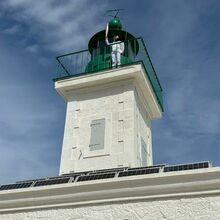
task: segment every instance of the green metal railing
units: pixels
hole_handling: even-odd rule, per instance
[[[56,57],[58,64],[58,73],[54,81],[57,81],[63,79],[81,75],[86,74],[91,74],[95,72],[106,70],[112,68],[111,51],[111,46],[106,46],[105,44],[99,47],[67,54]],[[144,67],[146,75],[150,82],[155,95],[160,106],[163,112],[163,105],[162,88],[159,81],[144,42],[142,38],[138,38],[130,40],[124,42],[125,48],[124,52],[121,56],[121,66],[131,65],[136,63],[140,63]]]

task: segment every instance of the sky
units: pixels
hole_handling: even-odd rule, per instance
[[[137,37],[141,36],[144,40],[163,89],[164,99],[164,111],[162,119],[152,122],[154,164],[177,164],[204,161],[212,161],[213,166],[220,166],[220,85],[220,31],[219,27],[220,15],[220,0],[142,0],[136,1],[126,0],[65,0],[61,1],[55,0],[36,1],[32,0],[0,0],[0,7],[0,164],[0,184],[11,183],[16,181],[58,175],[65,118],[66,104],[54,89],[54,84],[52,80],[58,72],[55,57],[62,54],[87,49],[87,45],[91,36],[98,31],[104,29],[109,18],[105,16],[105,10],[119,8],[125,9],[121,12],[123,28]]]

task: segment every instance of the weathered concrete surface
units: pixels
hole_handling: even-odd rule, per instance
[[[142,219],[151,220],[215,220],[220,219],[220,196],[216,197],[192,198],[172,199],[168,200],[142,201],[124,203],[108,204],[104,204],[100,205],[69,208],[56,209],[46,210],[41,210],[30,212],[24,212],[8,214],[4,214],[0,215],[0,220],[34,220],[38,219],[53,220],[62,220],[60,219],[69,220],[111,220],[144,220]]]

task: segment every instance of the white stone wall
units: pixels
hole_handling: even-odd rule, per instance
[[[214,196],[212,197],[205,197],[201,198],[197,197],[193,198],[183,198],[162,200],[148,201],[140,201],[128,203],[121,203],[105,204],[89,206],[69,208],[56,209],[32,211],[26,212],[18,212],[10,214],[0,214],[0,220],[34,220],[38,219],[53,220],[118,220],[187,220],[216,220],[220,219],[220,196]]]
[[[67,101],[67,110],[62,152],[60,170],[60,174],[72,172],[80,172],[92,170],[121,167],[134,167],[144,165],[140,163],[140,141],[142,137],[147,146],[147,165],[152,165],[152,153],[150,120],[161,118],[161,112],[150,84],[140,64],[129,67],[106,71],[102,73],[92,74],[87,75],[56,82],[55,86],[60,95]],[[104,149],[94,150],[89,150],[91,135],[91,122],[98,119],[105,119],[105,132]]]
[[[62,219],[69,220],[78,219],[94,220],[104,219],[115,220],[119,219],[126,220],[140,219],[157,220],[207,220],[211,219],[216,220],[220,220],[220,168],[206,168],[202,169],[163,173],[116,178],[64,184],[52,185],[22,189],[0,191],[0,220],[31,220],[37,219],[58,220]]]
[[[122,82],[96,87],[92,87],[75,91],[70,91],[69,95],[72,100],[68,102],[67,107],[66,120],[62,153],[60,173],[67,173],[71,171],[86,171],[96,169],[101,169],[118,167],[123,166],[131,166],[134,162],[134,155],[132,154],[134,146],[134,86],[130,80]],[[89,149],[91,130],[90,123],[91,125],[92,120],[100,119],[105,118],[105,141],[103,150],[90,151]]]
[[[105,85],[69,91],[68,96],[70,97],[67,104],[67,108],[65,128],[61,161],[60,174],[72,172],[82,171],[129,166],[130,167],[140,166],[140,139],[142,137],[147,145],[149,154],[147,159],[148,165],[152,165],[151,150],[151,143],[150,120],[147,116],[146,109],[142,103],[140,96],[136,91],[134,80],[126,80],[119,82],[109,83]],[[91,125],[92,120],[95,120],[105,118],[105,136],[104,149],[100,150],[90,151],[89,149],[91,130]]]
[[[61,161],[60,174],[72,172],[119,167],[132,167],[141,166],[141,160],[140,162],[141,152],[140,153],[141,145],[141,137],[146,142],[148,154],[147,157],[147,165],[152,165],[152,153],[150,120],[147,114],[146,108],[141,100],[141,96],[137,91],[135,84],[132,80],[125,80],[120,82],[116,82],[104,85],[71,91],[68,93],[69,99],[67,106],[66,120]],[[89,149],[91,130],[90,123],[94,120],[100,119],[105,118],[105,136],[104,149],[100,150],[90,151]]]
[[[143,139],[146,145],[147,155],[147,164],[143,165],[146,166],[151,166],[153,163],[152,148],[152,144],[151,125],[151,121],[146,109],[148,107],[144,106],[144,103],[141,97],[143,96],[139,93],[141,93],[136,87],[135,89],[135,110],[137,137],[136,143],[137,149],[137,155],[139,163],[135,166],[142,166],[141,159],[142,155],[141,154],[141,139]]]

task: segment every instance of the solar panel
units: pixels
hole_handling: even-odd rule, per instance
[[[33,182],[41,180],[45,180],[45,178],[42,178],[38,179],[34,179],[26,180],[18,181],[15,183],[20,183]]]
[[[204,162],[194,163],[188,164],[184,164],[178,165],[168,166],[164,167],[164,172],[171,172],[176,171],[191,170],[196,169],[209,168],[211,166],[210,162],[206,162],[208,161]]]
[[[106,169],[99,170],[95,170],[89,173],[91,174],[95,174],[108,173],[117,172],[122,171],[128,168],[126,167],[122,167],[118,168]]]
[[[25,183],[18,183],[12,184],[2,185],[0,186],[0,190],[7,190],[14,189],[27,188],[31,186],[33,182],[27,182]]]
[[[109,173],[122,171],[128,168],[126,167],[122,167],[118,168],[104,169],[98,170],[94,170],[83,172],[75,172],[66,174],[62,174],[62,177],[72,177],[83,176],[92,175],[105,173]]]
[[[124,171],[119,172],[118,178],[119,177],[130,176],[141,175],[148,174],[159,173],[160,169],[159,167],[154,167],[156,168],[148,168],[138,169],[140,168],[130,170]]]
[[[80,177],[77,179],[77,182],[83,181],[87,181],[101,179],[106,179],[115,177],[116,172],[111,172],[113,173],[106,173],[94,174],[82,176],[78,176]]]
[[[69,177],[65,177],[67,178],[52,179],[50,179],[38,181],[34,184],[34,187],[41,186],[50,185],[59,184],[68,183],[70,179]]]
[[[58,176],[54,177],[49,177],[43,180],[54,180],[58,179],[69,178],[70,180],[70,177],[76,177],[74,176]]]
[[[126,170],[132,170],[145,169],[156,168],[160,168],[165,167],[165,164],[158,164],[160,165],[155,165],[143,167],[139,167],[129,168]]]
[[[0,186],[0,190],[7,190],[25,188],[31,187],[35,187],[49,185],[61,184],[71,182],[80,182],[93,180],[104,179],[119,177],[131,176],[151,174],[155,173],[164,172],[168,172],[188,170],[207,168],[211,167],[211,163],[207,161],[203,162],[199,162],[195,163],[183,164],[168,166],[164,164],[148,166],[149,167],[136,167],[134,168],[122,167],[107,169],[89,171],[64,174],[60,176],[50,177],[43,179],[26,180],[17,182],[14,184],[9,184]]]
[[[84,172],[73,172],[65,174],[60,175],[63,177],[74,177],[83,175],[87,175],[91,172],[93,171],[86,171]]]

